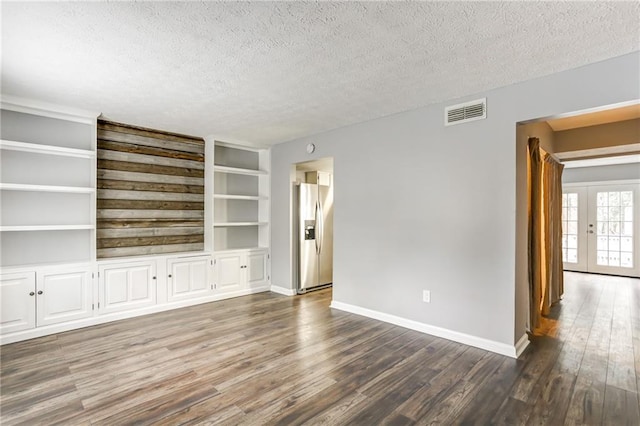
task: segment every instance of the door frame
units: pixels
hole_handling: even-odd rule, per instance
[[[590,259],[585,259],[585,265],[584,269],[565,268],[563,263],[563,269],[569,271],[573,270],[577,271],[600,274],[606,274],[631,277],[640,277],[640,212],[640,195],[634,201],[634,206],[636,214],[634,217],[634,253],[635,257],[634,262],[634,268],[629,270],[628,274],[619,274],[612,270],[610,273],[606,268],[599,268],[601,271],[588,271],[588,262],[594,260]],[[565,189],[578,188],[586,188],[587,192],[591,192],[591,188],[601,186],[634,185],[640,185],[640,179],[626,179],[624,180],[594,181],[588,182],[579,182],[563,183],[562,188],[564,193]],[[589,244],[596,244],[595,238],[583,238],[587,236],[585,233],[582,238],[579,238],[578,245],[582,243],[585,247]],[[579,235],[584,234],[578,229]],[[588,216],[585,223],[589,222]],[[586,256],[590,256],[589,252]]]

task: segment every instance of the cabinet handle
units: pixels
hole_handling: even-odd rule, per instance
[[[172,275],[170,274],[169,273],[168,278],[172,278]]]
[[[35,291],[34,293],[33,291],[29,293],[30,296],[34,296],[35,295]]]
[[[42,295],[43,293],[43,291],[41,290],[37,292],[38,295]]]
[[[153,276],[152,279],[155,280],[156,280],[156,276]]]

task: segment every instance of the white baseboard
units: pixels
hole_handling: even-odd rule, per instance
[[[293,289],[281,287],[279,286],[271,285],[270,290],[272,292],[280,294],[287,296],[294,296],[297,292]]]
[[[519,354],[517,350],[518,345],[522,346],[520,354],[528,344],[528,338],[524,343],[522,337],[516,346],[490,340],[423,323],[389,314],[337,301],[332,301],[330,307],[343,311],[367,317],[431,335],[489,351],[510,357],[517,358]]]
[[[529,342],[528,334],[525,332],[521,338],[518,341],[515,346],[515,358],[521,357],[520,356],[529,345],[530,341]]]
[[[232,292],[220,293],[209,296],[168,303],[160,303],[153,305],[128,311],[105,313],[100,314],[96,312],[93,316],[87,318],[46,326],[38,327],[27,330],[4,335],[0,335],[0,345],[8,344],[30,339],[73,330],[107,323],[119,320],[133,318],[150,314],[182,308],[207,303],[248,295],[256,293],[269,291],[270,287],[267,285],[248,288]]]

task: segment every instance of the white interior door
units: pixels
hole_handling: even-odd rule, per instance
[[[596,185],[581,187],[564,187],[563,192],[563,261],[565,270],[640,277],[640,184],[617,184],[615,185]]]

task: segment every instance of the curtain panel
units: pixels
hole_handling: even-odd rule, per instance
[[[562,237],[562,224],[561,220],[562,202],[562,185],[561,181],[563,166],[550,155],[540,148],[539,138],[531,137],[528,142],[528,194],[529,198],[528,209],[529,228],[528,243],[530,305],[530,328],[533,332],[540,327],[543,316],[549,314],[551,306],[562,298],[563,290]]]

